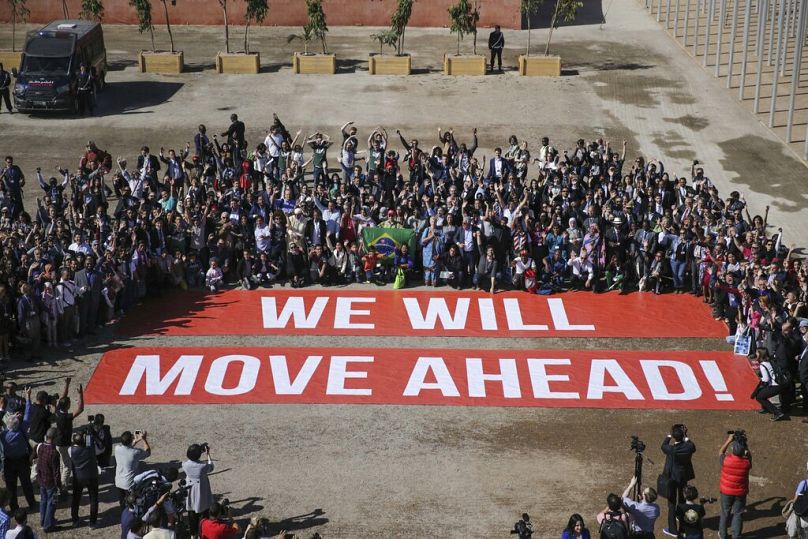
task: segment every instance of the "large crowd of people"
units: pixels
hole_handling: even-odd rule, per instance
[[[698,160],[681,177],[656,159],[626,161],[628,148],[599,139],[558,150],[546,136],[538,144],[512,136],[490,156],[479,156],[477,128],[464,134],[438,129],[434,141],[420,141],[380,126],[363,134],[349,121],[334,138],[322,132],[290,132],[277,115],[262,140],[248,144],[245,124],[233,113],[228,129],[211,135],[203,124],[179,150],[142,146],[136,160],[115,158],[90,140],[72,170],[47,164],[27,174],[8,155],[0,172],[0,360],[41,358],[43,347],[67,347],[136,308],[142,298],[171,290],[345,285],[357,282],[479,289],[491,294],[508,289],[544,294],[575,290],[602,293],[692,294],[701,298],[728,327],[728,341],[747,341],[749,357],[758,359],[762,380],[754,396],[776,421],[790,412],[800,385],[808,412],[808,271],[781,230],[768,224],[768,214],[750,216],[744,196],[736,191],[722,197]],[[365,228],[410,230],[415,242],[398,244],[392,252],[382,253],[362,239]],[[69,463],[70,437],[60,436],[53,458]],[[59,477],[45,471],[47,488],[60,489]],[[39,193],[35,205],[25,201],[32,182]],[[148,451],[146,437],[130,435],[130,446],[140,441]],[[93,494],[91,475],[79,482]],[[779,407],[769,400],[779,395]]]

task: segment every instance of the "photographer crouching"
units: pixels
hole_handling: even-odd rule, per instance
[[[727,523],[731,518],[732,539],[739,539],[742,535],[743,522],[742,517],[746,504],[746,498],[749,491],[749,475],[752,465],[746,433],[742,430],[728,432],[728,437],[719,450],[719,456],[721,464],[720,489],[721,511],[719,525],[719,539],[727,539]]]
[[[227,539],[240,536],[240,532],[238,524],[234,522],[230,516],[230,511],[229,502],[226,498],[222,503],[216,502],[211,505],[209,511],[209,518],[202,518],[200,526],[201,536],[206,539]]]

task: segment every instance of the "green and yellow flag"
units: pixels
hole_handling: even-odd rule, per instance
[[[383,256],[383,262],[387,263],[391,263],[395,255],[395,249],[406,243],[409,248],[410,256],[415,257],[415,230],[407,228],[397,228],[367,227],[362,230],[362,238],[366,249],[372,246]]]

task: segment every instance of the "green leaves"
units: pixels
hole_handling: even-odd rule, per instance
[[[558,0],[557,13],[554,19],[554,28],[558,28],[560,22],[571,22],[576,18],[577,10],[583,6],[583,0]]]
[[[269,10],[269,6],[267,0],[247,0],[245,16],[246,22],[254,21],[259,24],[263,22],[267,15]]]
[[[78,16],[83,19],[100,21],[103,16],[104,8],[101,0],[81,0],[81,8]]]
[[[459,0],[457,4],[452,5],[448,9],[451,21],[450,32],[458,34],[458,55],[459,53],[459,43],[463,36],[469,34],[476,34],[476,25],[479,20],[479,10],[477,5],[472,3],[468,0]]]
[[[370,35],[371,38],[379,42],[380,50],[380,54],[382,54],[382,50],[384,45],[395,48],[398,42],[399,35],[397,31],[393,29],[388,30],[373,34]]]
[[[153,26],[151,12],[151,5],[150,0],[129,0],[129,5],[135,8],[138,19],[138,29],[141,34],[146,31],[152,30]]]
[[[308,32],[314,38],[320,40],[323,48],[323,54],[327,54],[327,48],[325,38],[328,29],[325,14],[322,5],[322,0],[306,0],[308,18],[308,22],[304,29],[304,33]]]

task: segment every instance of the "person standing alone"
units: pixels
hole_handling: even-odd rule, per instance
[[[662,475],[666,478],[667,482],[665,491],[668,502],[668,527],[662,530],[665,535],[676,536],[677,525],[676,518],[676,506],[685,502],[684,491],[689,481],[695,479],[695,474],[692,462],[692,456],[696,450],[696,446],[687,436],[687,428],[680,423],[672,427],[671,432],[662,443],[661,450],[666,455],[666,459]]]
[[[498,70],[502,73],[502,52],[505,43],[504,36],[500,29],[500,25],[495,25],[494,30],[489,34],[488,45],[491,52],[490,69],[492,72],[494,69],[494,61],[496,56],[498,63]]]

